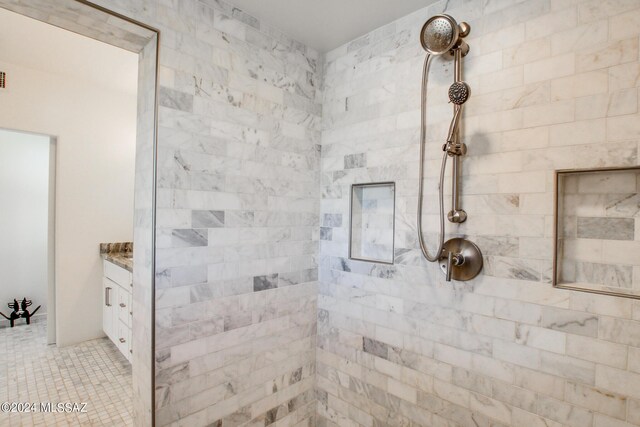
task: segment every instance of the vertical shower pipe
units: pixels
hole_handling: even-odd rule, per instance
[[[460,131],[458,126],[452,142],[453,147],[449,147],[448,151],[452,157],[452,208],[448,215],[448,221],[455,223],[461,223],[466,221],[467,215],[465,211],[459,208],[459,176],[460,156],[466,154],[466,146],[460,141]],[[462,82],[462,53],[460,48],[453,50],[454,60],[454,82]],[[454,114],[462,114],[462,105],[454,104]]]

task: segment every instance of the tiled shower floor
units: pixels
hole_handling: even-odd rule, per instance
[[[0,426],[128,426],[132,425],[132,403],[131,366],[108,338],[102,338],[63,348],[46,344],[46,322],[38,322],[29,326],[22,324],[13,328],[0,328],[0,402],[61,403],[87,402],[86,413],[0,413]]]

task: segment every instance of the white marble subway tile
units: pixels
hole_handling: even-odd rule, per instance
[[[567,8],[529,20],[526,23],[526,39],[534,39],[547,36],[575,27],[578,19],[576,8]]]
[[[600,320],[596,315],[574,311],[557,309],[549,307],[543,307],[541,321],[541,326],[552,329],[578,335],[593,337],[598,337],[598,328],[604,327],[598,324]]]
[[[503,92],[503,103],[502,107],[506,110],[530,106],[546,104],[551,100],[550,95],[551,91],[549,82],[544,81],[531,84],[529,84],[519,87],[509,89]]]
[[[634,346],[638,346],[640,343],[640,325],[637,321],[631,320],[620,319],[612,317],[601,316],[600,320],[598,337],[599,337],[608,341]]]
[[[511,406],[503,403],[495,399],[476,393],[471,393],[469,408],[475,413],[482,414],[492,419],[495,419],[507,425],[511,424],[512,414]]]
[[[172,288],[168,289],[158,290],[156,298],[156,308],[163,308],[179,306],[188,304],[190,300],[189,295],[189,287],[180,287],[178,288]]]
[[[591,313],[630,319],[632,318],[633,301],[628,299],[584,293],[575,293],[571,295],[570,309],[572,309]]]
[[[587,361],[581,361],[571,357],[560,355],[554,353],[542,352],[541,357],[541,365],[540,369],[545,372],[565,378],[569,380],[578,381],[584,384],[594,385],[595,381],[595,364]]]
[[[640,242],[634,241],[621,241],[603,240],[603,251],[602,258],[604,262],[610,264],[610,263],[632,265],[637,261],[640,256]],[[619,257],[615,257],[612,252],[616,253]]]
[[[511,193],[515,192],[532,193],[543,193],[546,189],[546,183],[544,179],[546,172],[542,171],[525,171],[525,172],[498,174],[498,188],[501,193]]]
[[[593,420],[593,413],[586,409],[579,408],[568,404],[564,402],[550,398],[541,396],[538,398],[537,413],[542,416],[553,420],[565,425],[576,427],[583,426],[592,426]]]
[[[550,248],[552,248],[554,243],[552,239],[545,237],[520,237],[518,240],[518,252],[521,257],[526,258],[550,260],[552,257]]]
[[[596,412],[601,413],[619,420],[624,420],[626,417],[626,406],[627,401],[626,397],[595,388],[575,383],[568,383],[565,392],[565,397],[568,402]]]
[[[535,81],[526,81],[526,73],[523,66],[517,66],[508,68],[488,74],[484,74],[479,77],[479,85],[480,89],[476,92],[481,94],[494,91],[507,89],[521,86],[525,83],[530,83]]]
[[[638,109],[638,99],[637,90],[633,89],[628,89],[610,93],[609,95],[607,107],[607,116],[618,116],[637,113]]]
[[[613,16],[609,18],[609,38],[613,40],[623,39],[631,37],[635,35],[640,24],[640,17],[637,10],[632,10],[619,15]]]
[[[576,71],[587,71],[605,68],[637,60],[638,56],[638,37],[615,41],[602,44],[597,44],[588,49],[576,54]]]
[[[502,52],[502,63],[504,67],[508,67],[527,64],[535,62],[551,56],[551,44],[549,38],[539,38],[532,40],[528,40],[521,44],[511,48],[505,49]]]
[[[523,127],[531,127],[570,122],[574,120],[575,112],[574,102],[572,101],[562,101],[554,102],[550,104],[541,106],[532,106],[523,109]]]
[[[537,392],[540,394],[549,396],[556,399],[564,399],[566,381],[558,377],[541,372],[523,368],[515,371],[515,378],[514,383],[523,388]]]
[[[605,93],[607,92],[609,80],[608,73],[603,70],[598,70],[589,72],[576,74],[556,79],[551,81],[551,99],[555,101]]]
[[[511,363],[515,365],[533,369],[540,369],[541,359],[541,353],[538,349],[500,340],[494,340],[493,345],[493,357],[500,360]]]
[[[626,427],[630,426],[630,424],[621,420],[612,418],[608,416],[600,414],[595,414],[594,419],[594,427],[601,427],[605,426],[618,427]]]
[[[628,369],[633,372],[640,373],[640,348],[636,347],[628,347]]]
[[[630,63],[624,64],[608,68],[609,80],[609,87],[610,91],[617,91],[623,89],[633,88],[638,86],[640,75],[640,65],[634,61]]]
[[[607,94],[598,94],[600,95],[587,96],[576,99],[575,104],[575,120],[585,120],[601,118],[607,116],[607,113],[609,102],[608,103],[609,95]]]
[[[545,80],[549,80],[570,75],[575,72],[575,59],[573,54],[563,54],[560,55],[525,64],[524,67],[524,83],[527,84]]]
[[[607,342],[599,341],[592,338],[575,335],[568,335],[567,340],[567,345],[566,354],[573,357],[594,362],[600,364],[620,368],[626,367],[627,358],[626,347],[623,345]]]
[[[640,395],[640,376],[637,374],[622,370],[601,365],[597,365],[596,370],[596,386],[608,390],[637,399]]]
[[[569,145],[575,145],[595,143],[603,143],[606,139],[606,123],[604,119],[598,120],[578,121],[550,126],[549,130],[550,134],[550,145],[554,146]]]
[[[561,354],[565,353],[565,348],[567,339],[567,335],[564,333],[544,328],[529,325],[517,324],[515,332],[515,339],[516,343],[529,346],[543,350]]]
[[[531,281],[538,281],[542,280],[540,264],[539,260],[526,260],[518,258],[508,257],[486,256],[484,264],[484,272],[489,276],[508,278]]]
[[[564,241],[564,253],[572,259],[594,262],[599,262],[603,261],[603,247],[602,242],[598,240],[577,239]]]
[[[484,54],[500,50],[521,44],[525,39],[525,23],[520,23],[512,26],[503,26],[498,29],[497,30],[482,36],[475,40],[474,47],[475,49]]]
[[[578,167],[578,159],[579,153],[576,155],[577,148],[573,146],[569,147],[551,147],[545,150],[534,150],[523,152],[523,169],[526,171],[546,171],[560,169],[572,169]],[[576,146],[584,149],[589,148],[594,146]],[[545,189],[550,188],[545,179]],[[589,158],[593,158],[590,152]]]
[[[594,0],[590,0],[578,5],[579,18],[580,22],[591,22],[595,20],[605,18],[635,9],[637,5],[631,0],[623,0],[602,4],[604,3]]]
[[[633,140],[638,139],[640,132],[640,126],[635,115],[624,115],[626,116],[612,117],[607,119],[607,138],[612,141],[629,140]]]
[[[517,408],[513,408],[512,419],[513,425],[521,426],[536,427],[560,427],[563,425],[556,421],[548,419],[531,412]]]

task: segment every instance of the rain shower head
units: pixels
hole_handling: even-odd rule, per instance
[[[427,21],[422,28],[420,36],[420,40],[423,48],[430,54],[435,55],[440,55],[448,52],[460,44],[460,39],[468,35],[470,27],[467,23],[463,22],[459,25],[451,16],[444,14],[439,15],[435,15],[429,19]]]

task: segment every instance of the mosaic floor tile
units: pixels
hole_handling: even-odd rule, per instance
[[[43,403],[86,403],[85,412],[70,412],[48,413],[38,412],[24,413],[0,413],[0,425],[4,427],[29,426],[132,426],[132,405],[131,366],[108,338],[97,339],[62,348],[46,344],[46,322],[37,322],[29,326],[19,325],[13,328],[0,328],[0,402]]]

